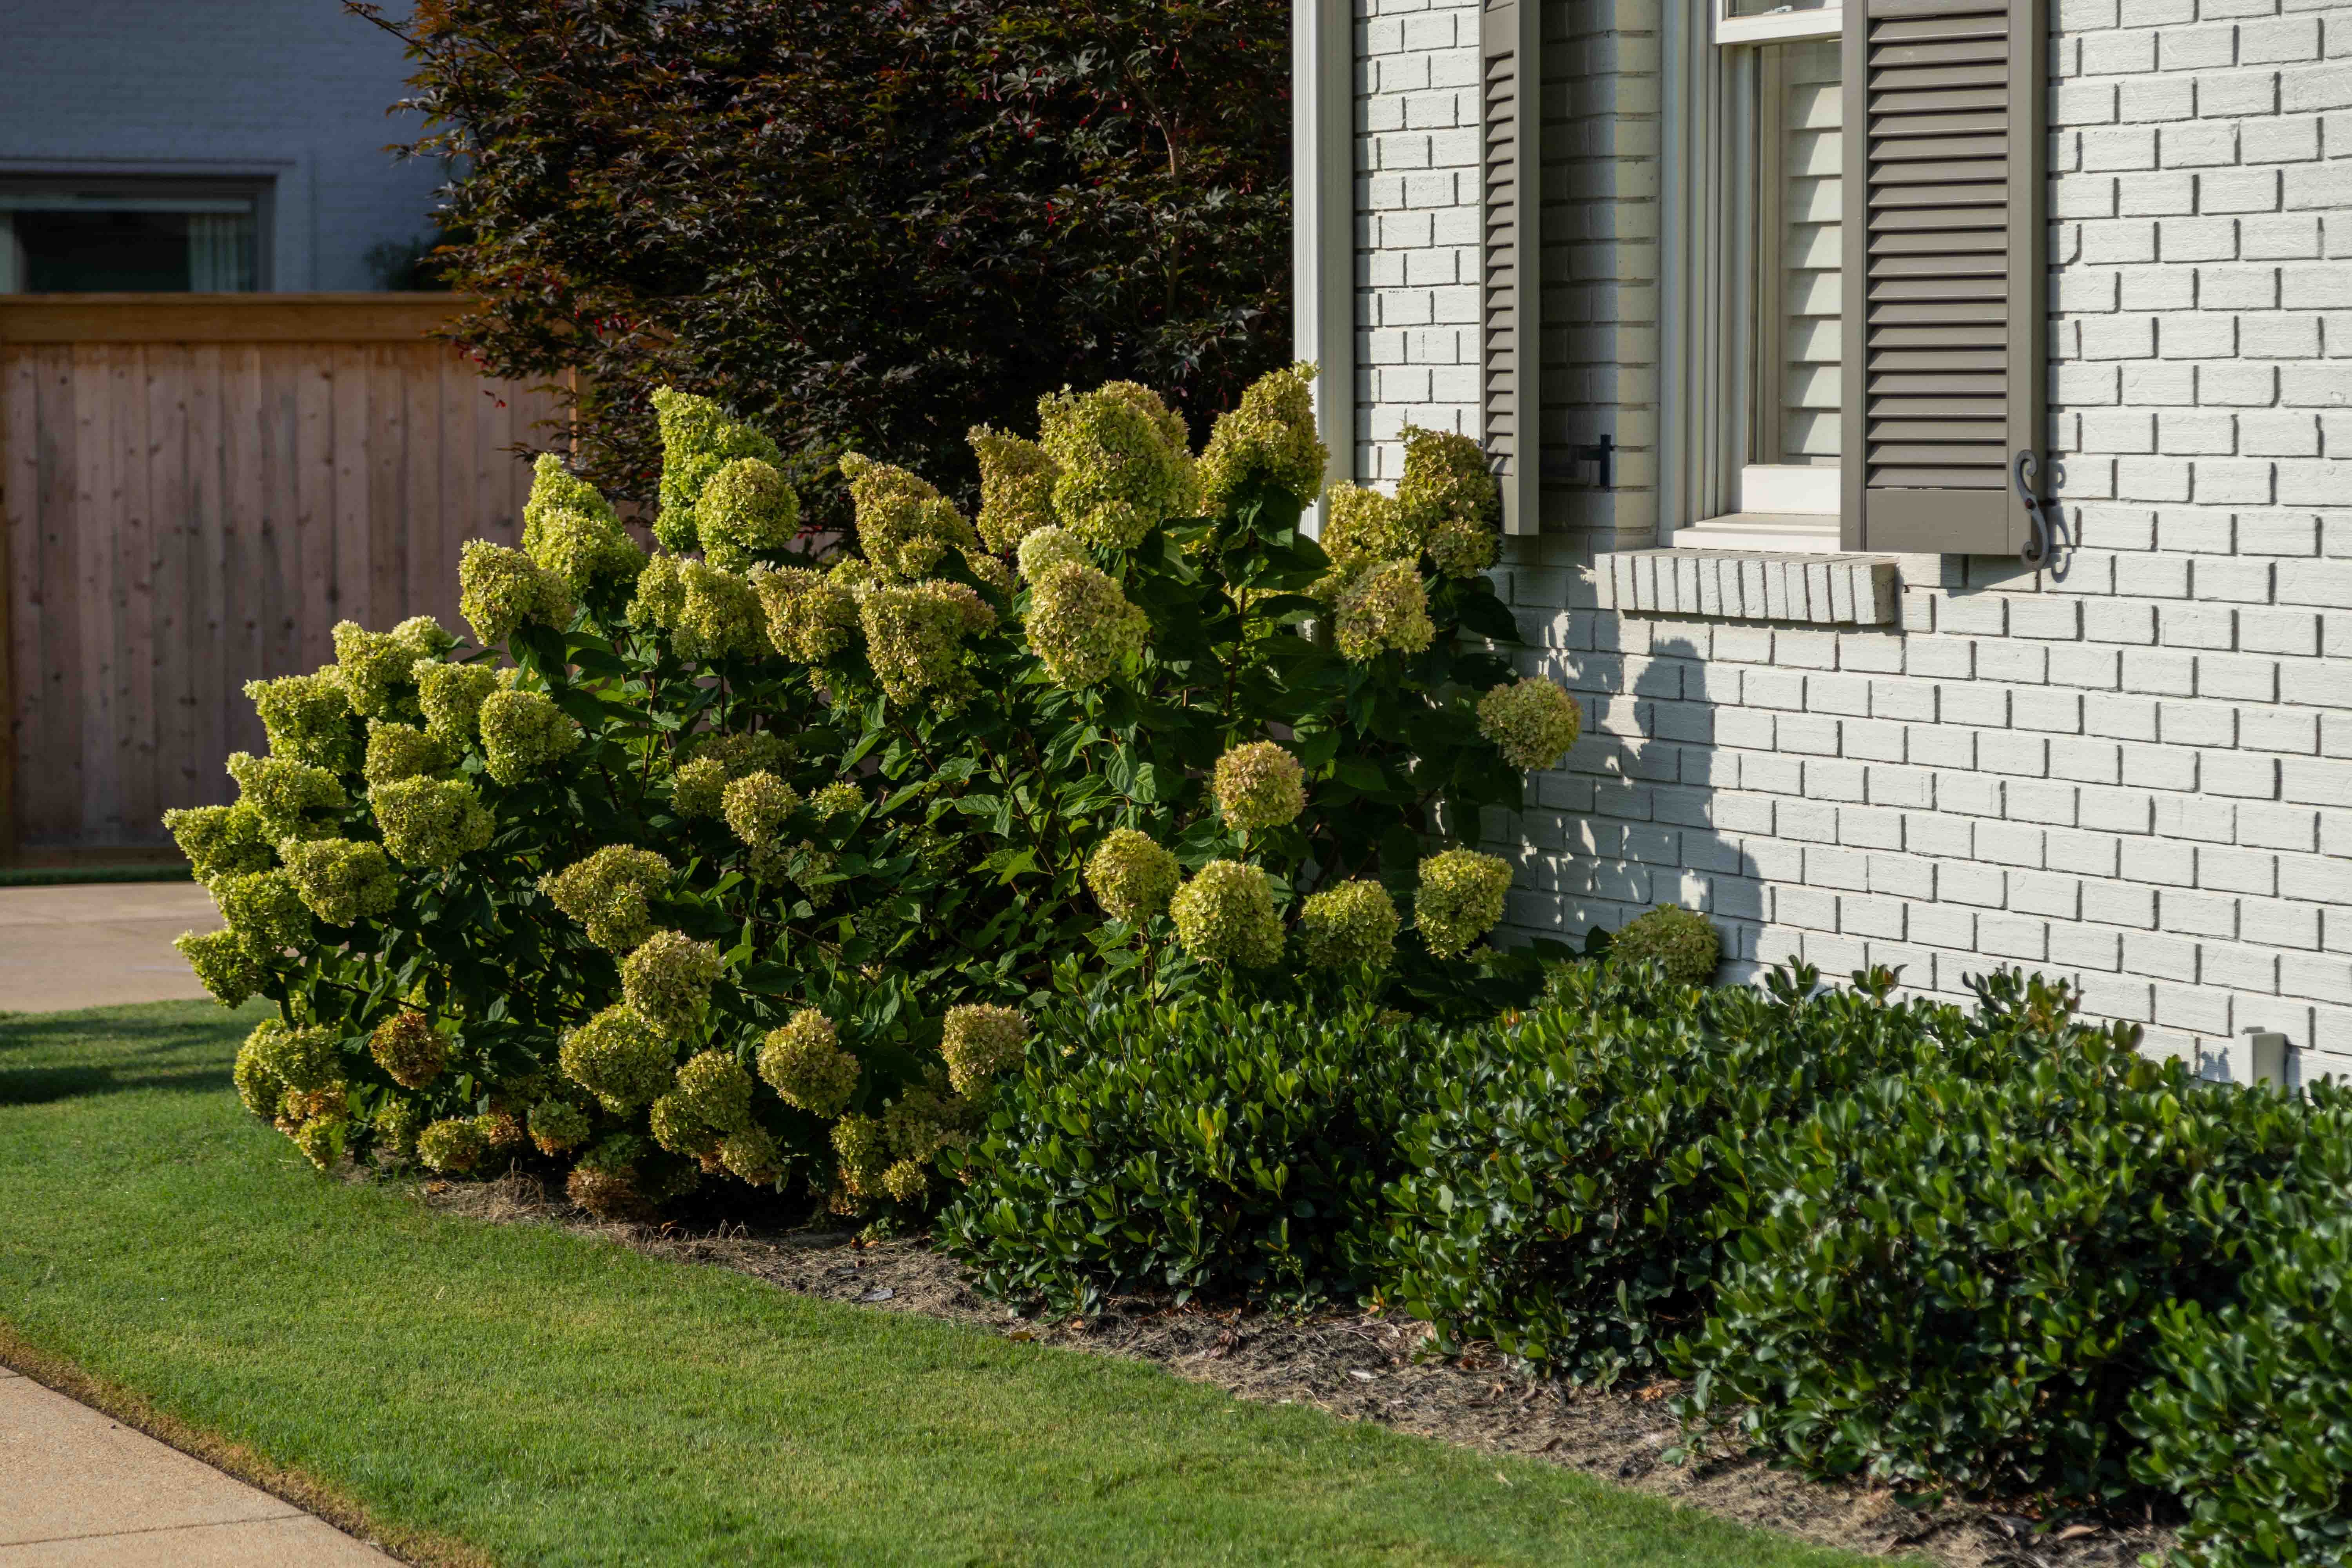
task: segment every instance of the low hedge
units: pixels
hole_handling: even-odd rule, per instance
[[[1679,1408],[1696,1440],[1731,1426],[1817,1476],[1862,1472],[1906,1486],[2059,1502],[2114,1502],[2136,1486],[2171,1492],[2194,1512],[2184,1550],[2212,1567],[2342,1559],[2352,1521],[2352,1100],[2326,1087],[2294,1096],[2215,1085],[2138,1055],[2135,1030],[2080,1023],[2066,988],[2009,972],[1979,982],[1976,1006],[1891,998],[1895,975],[1874,971],[1837,990],[1803,967],[1776,973],[1762,993],[1675,984],[1654,962],[1565,965],[1538,1007],[1453,1030],[1346,1007],[1202,1001],[1174,1012],[1133,1005],[1048,1017],[961,1168],[968,1187],[942,1224],[945,1239],[994,1293],[1087,1309],[1122,1289],[1296,1305],[1351,1297],[1398,1303],[1435,1324],[1443,1348],[1486,1341],[1540,1372],[1590,1382],[1664,1371],[1690,1379]]]

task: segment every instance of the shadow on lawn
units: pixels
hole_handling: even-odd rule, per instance
[[[202,1019],[62,1014],[0,1016],[0,1107],[38,1104],[79,1097],[137,1090],[213,1093],[233,1089],[230,1068],[237,1039],[226,1016]]]

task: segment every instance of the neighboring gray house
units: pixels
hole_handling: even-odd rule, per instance
[[[1836,7],[1679,0],[1297,0],[1300,353],[1326,366],[1326,428],[1340,477],[1392,484],[1407,422],[1479,436],[1502,475],[1510,535],[1496,579],[1536,648],[1525,660],[1581,698],[1587,738],[1486,836],[1522,866],[1513,926],[1567,938],[1675,900],[1713,915],[1743,975],[1795,953],[1837,976],[1867,962],[1904,965],[1906,984],[1954,995],[1967,974],[2011,963],[2078,980],[2093,1012],[2147,1024],[2150,1046],[2242,1080],[2284,1057],[2288,1079],[2352,1070],[2352,5],[2331,0],[1875,0]]]
[[[383,287],[368,252],[425,238],[437,165],[396,163],[382,149],[417,133],[415,117],[386,118],[385,108],[404,94],[407,66],[398,41],[329,0],[0,0],[0,291],[340,291]]]

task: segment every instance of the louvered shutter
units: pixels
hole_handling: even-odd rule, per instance
[[[2040,479],[2044,422],[2043,0],[1847,0],[1843,37],[1846,196],[1843,336],[1843,508],[1847,546],[1874,551],[1998,554],[2020,551],[2033,535],[2032,485]]]
[[[1535,263],[1537,153],[1532,93],[1537,78],[1535,36],[1538,0],[1489,0],[1482,15],[1483,122],[1480,307],[1481,346],[1480,437],[1502,488],[1504,531],[1516,534],[1538,532],[1537,310],[1539,286]]]

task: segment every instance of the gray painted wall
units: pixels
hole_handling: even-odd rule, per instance
[[[387,118],[385,108],[404,94],[408,67],[397,40],[322,0],[0,0],[0,174],[79,173],[268,175],[275,178],[274,236],[267,277],[276,290],[358,290],[376,287],[363,258],[371,246],[424,236],[438,165],[395,163],[383,148],[416,133],[415,117]]]

